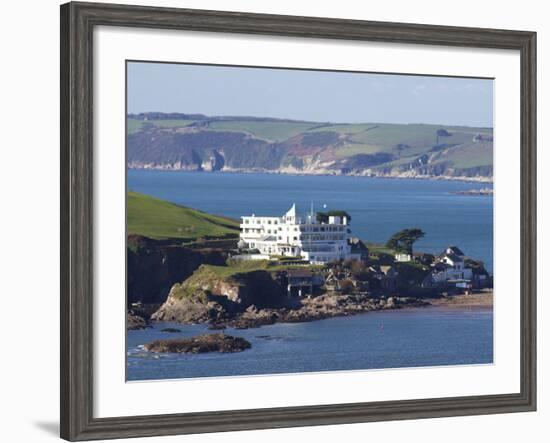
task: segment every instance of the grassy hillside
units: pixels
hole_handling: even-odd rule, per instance
[[[129,192],[127,198],[127,218],[128,234],[137,234],[156,239],[173,238],[192,240],[200,238],[219,238],[229,236],[237,236],[239,231],[238,222],[227,218],[212,215],[193,209],[177,205],[146,195],[133,192]]]
[[[433,160],[441,163],[442,161],[450,162],[458,168],[468,168],[480,166],[491,166],[493,162],[493,153],[492,144],[481,142],[483,143],[465,143],[453,149],[442,151],[438,157]]]
[[[233,131],[250,133],[259,138],[271,141],[279,142],[283,141],[308,130],[317,125],[314,123],[290,122],[268,121],[216,121],[209,124],[209,128],[216,130]]]
[[[208,117],[203,115],[151,113],[128,117],[128,160],[131,167],[144,167],[160,169],[195,170],[258,170],[314,173],[368,175],[406,175],[492,177],[493,153],[493,129],[489,128],[420,124],[390,124],[372,123],[340,124],[247,117]]]
[[[314,271],[320,271],[326,267],[323,265],[313,265],[281,264],[273,261],[263,260],[252,260],[248,261],[229,262],[226,266],[202,265],[185,281],[188,286],[200,286],[205,283],[211,282],[221,278],[224,279],[233,279],[238,277],[244,275],[258,271],[277,272],[299,269],[303,270],[306,269]]]

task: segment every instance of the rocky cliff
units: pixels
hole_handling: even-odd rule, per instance
[[[223,265],[227,258],[227,254],[224,250],[211,248],[193,249],[175,244],[169,241],[154,240],[138,235],[130,235],[128,240],[127,257],[127,294],[129,303],[140,301],[144,303],[160,303],[164,302],[173,285],[186,279],[202,264]]]
[[[181,283],[177,283],[172,287],[164,304],[153,314],[152,319],[158,321],[176,321],[184,323],[217,323],[227,321],[244,312],[252,306],[256,309],[271,308],[279,308],[289,305],[285,289],[277,279],[276,275],[262,270],[226,276],[215,273],[210,266],[201,266],[191,277]]]
[[[213,329],[228,326],[239,328],[256,327],[277,322],[299,322],[317,320],[332,317],[386,309],[396,309],[407,306],[423,306],[429,304],[421,300],[409,297],[393,297],[376,299],[364,294],[326,293],[309,298],[287,297],[285,288],[277,273],[262,270],[230,275],[226,275],[218,269],[214,271],[210,266],[202,266],[185,282],[174,284],[166,301],[152,316],[152,321],[172,321],[184,323],[209,323]]]

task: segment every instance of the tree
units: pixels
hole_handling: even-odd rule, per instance
[[[433,254],[427,253],[423,253],[416,257],[416,260],[421,264],[429,266],[435,261],[435,257]]]
[[[425,236],[425,233],[421,229],[415,228],[409,228],[398,232],[393,235],[388,241],[386,245],[387,247],[395,250],[398,252],[403,252],[412,255],[413,253],[413,245],[416,241]]]
[[[449,137],[451,134],[445,129],[438,129],[436,133],[436,145],[439,145],[439,138],[442,137]]]

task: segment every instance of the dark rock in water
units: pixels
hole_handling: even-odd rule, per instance
[[[261,326],[273,324],[277,321],[279,314],[277,310],[269,309],[263,309],[261,310],[247,311],[241,315],[234,319],[228,322],[228,325],[236,329],[240,329],[257,328]]]
[[[182,338],[165,340],[157,340],[151,343],[145,345],[145,349],[151,352],[160,353],[195,353],[218,352],[226,353],[243,351],[250,348],[251,344],[243,338],[230,336],[219,333],[186,338]]]
[[[454,192],[453,194],[457,195],[478,196],[491,196],[495,193],[494,192],[493,188],[484,188],[480,189],[473,189],[461,191]]]
[[[165,328],[161,329],[161,332],[172,333],[180,333],[181,331],[180,329],[168,327],[169,328]]]
[[[255,337],[260,339],[267,340],[282,340],[285,338],[280,336],[263,335],[259,335]]]
[[[146,320],[142,317],[129,312],[127,315],[127,330],[139,330],[151,327]]]

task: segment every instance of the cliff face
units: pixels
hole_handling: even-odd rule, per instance
[[[140,301],[144,303],[160,303],[164,302],[171,288],[176,282],[180,282],[191,276],[196,269],[203,263],[218,265],[224,265],[228,253],[217,249],[192,249],[171,244],[169,242],[157,241],[135,235],[131,235],[128,240],[127,259],[127,294],[129,303]]]
[[[197,170],[214,171],[219,170],[226,166],[232,167],[273,169],[279,166],[283,153],[282,148],[276,145],[241,132],[212,131],[201,128],[186,129],[179,132],[149,126],[147,129],[128,136],[128,163],[130,167],[175,170]]]
[[[205,267],[200,267],[194,275],[182,283],[176,283],[171,289],[166,301],[151,318],[157,321],[176,321],[184,323],[222,322],[243,313],[248,309],[282,308],[288,303],[285,289],[270,272],[262,271],[257,271],[229,276],[220,276],[214,275]]]

